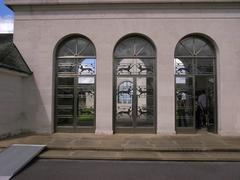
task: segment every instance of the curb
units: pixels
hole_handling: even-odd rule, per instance
[[[124,151],[120,152],[114,151],[103,151],[77,150],[49,150],[40,154],[39,157],[41,159],[59,159],[82,160],[121,160],[144,161],[213,161],[220,162],[227,161],[236,162],[240,162],[240,153],[238,152],[229,153],[227,152],[207,152],[209,153],[203,152],[156,152],[136,151],[138,152],[130,151]]]
[[[51,146],[47,146],[47,149],[50,150],[85,150],[104,151],[139,151],[158,152],[240,152],[240,148],[180,148],[182,147],[176,148],[114,148],[110,147],[106,148],[102,147],[63,147]]]

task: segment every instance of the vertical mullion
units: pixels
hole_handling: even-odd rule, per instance
[[[78,116],[77,118],[78,106],[78,97],[79,99],[78,94],[77,86],[78,84],[78,74],[77,76],[78,68],[77,61],[78,60],[74,59],[75,63],[74,61],[75,66],[75,70],[74,85],[74,106],[73,108],[74,112],[73,123],[73,127],[75,131],[76,129],[77,124],[77,120]]]
[[[116,95],[117,93],[117,81],[118,77],[116,71],[116,65],[118,61],[117,59],[114,59],[113,66],[113,128],[114,132],[116,130],[117,118],[116,120],[117,115],[116,104],[117,106],[117,102],[116,98],[117,99]]]
[[[217,101],[218,103],[217,95],[218,91],[217,93],[217,69],[216,69],[217,67],[216,62],[217,64],[216,60],[216,56],[213,60],[213,73],[214,85],[213,89],[214,87],[214,97],[213,95],[214,101],[214,105],[213,103],[214,107],[213,109],[214,113],[214,133],[217,133]]]
[[[192,91],[193,97],[192,99],[193,103],[192,101],[193,105],[193,130],[196,130],[195,126],[196,128],[196,105],[195,101],[196,97],[195,98],[196,94],[196,77],[194,74],[192,77],[193,84],[192,85],[192,89],[193,93]]]
[[[137,83],[136,79],[138,78],[134,77],[133,78],[133,95],[132,106],[133,110],[132,108],[132,114],[133,128],[136,128],[137,121],[136,123],[137,115],[137,95],[136,88],[137,84],[135,83]]]

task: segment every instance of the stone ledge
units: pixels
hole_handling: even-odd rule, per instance
[[[204,153],[194,152],[171,152],[173,153],[165,152],[157,152],[135,151],[130,152],[110,151],[101,151],[79,150],[63,151],[59,150],[49,150],[51,151],[46,151],[42,153],[39,157],[39,158],[48,159],[59,159],[92,160],[139,160],[162,161],[240,161],[240,153],[238,152],[233,153],[225,152],[227,153],[221,152]]]

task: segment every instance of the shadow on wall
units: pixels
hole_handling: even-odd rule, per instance
[[[21,130],[21,124],[23,113],[23,78],[20,76],[11,72],[5,71],[1,71],[0,74],[0,82],[1,86],[0,91],[0,138],[3,138],[12,135],[19,134]]]
[[[29,131],[27,132],[40,133],[51,133],[52,131],[52,120],[51,122],[52,114],[52,110],[51,112],[52,106],[52,92],[51,88],[46,88],[48,87],[38,85],[35,78],[33,73],[33,75],[28,78],[25,78],[23,84],[24,82],[24,91],[23,95],[24,99],[23,101],[24,111],[24,119],[21,127],[24,132]]]
[[[41,95],[34,79],[34,76],[25,77],[19,76],[19,74],[0,72],[0,82],[1,86],[0,91],[0,139],[20,134],[33,133],[50,133],[51,129],[50,116],[47,115],[47,107],[48,109],[50,115],[51,113],[51,105],[45,104],[44,103]]]

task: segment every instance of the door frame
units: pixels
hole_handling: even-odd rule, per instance
[[[207,74],[205,75],[198,75],[194,74],[190,75],[174,75],[174,82],[175,82],[174,86],[175,92],[174,90],[175,98],[175,129],[177,134],[180,133],[187,133],[185,134],[195,133],[197,132],[196,125],[196,105],[195,101],[196,95],[196,77],[213,77],[214,81],[214,88],[213,86],[214,92],[214,102],[215,100],[214,109],[214,127],[212,132],[215,133],[217,133],[217,128],[218,126],[217,121],[218,123],[217,116],[217,103],[217,79],[215,62],[213,62],[213,66],[214,66],[212,75]],[[176,77],[190,77],[194,80],[192,80],[193,84],[193,105],[193,127],[177,127],[176,108],[177,104],[176,89]],[[212,131],[206,130],[209,132],[211,132]]]
[[[136,133],[151,134],[155,134],[157,131],[157,94],[156,71],[155,61],[153,62],[154,67],[153,68],[155,73],[151,76],[145,75],[125,75],[117,76],[116,73],[117,72],[113,72],[113,116],[113,132],[116,133]],[[133,78],[133,88],[133,92],[135,91],[136,94],[134,95],[135,97],[132,101],[132,107],[135,106],[136,106],[135,108],[132,108],[136,111],[134,115],[135,117],[135,119],[133,119],[133,126],[131,127],[117,127],[116,124],[116,105],[117,101],[116,97],[117,87],[117,77],[121,77],[124,78],[124,77],[129,78]],[[136,90],[137,82],[137,78],[147,78],[149,77],[153,78],[154,83],[153,84],[153,96],[155,97],[153,103],[154,103],[153,112],[154,110],[153,121],[153,127],[136,127],[136,120],[137,110],[136,108],[137,106],[136,102],[137,94],[137,88]],[[114,62],[113,65],[113,71],[116,70],[117,66]]]
[[[81,77],[85,77],[94,77],[94,112],[95,110],[94,117],[93,126],[77,126],[76,121],[77,123],[77,119],[78,103],[77,101],[78,97],[78,91],[79,93],[78,87],[79,89],[78,78],[82,76],[80,75],[72,77],[74,78],[73,93],[73,125],[71,126],[58,126],[57,121],[57,93],[58,85],[57,81],[58,75],[58,69],[57,71],[58,65],[58,61],[57,63],[58,58],[56,56],[55,58],[55,81],[54,102],[55,106],[54,104],[54,127],[55,132],[77,133],[94,133],[96,128],[96,74],[93,76],[94,75],[89,76],[85,75]],[[75,62],[75,68],[78,66],[76,62],[78,60],[82,58],[72,58]],[[95,60],[96,62],[96,57]]]

